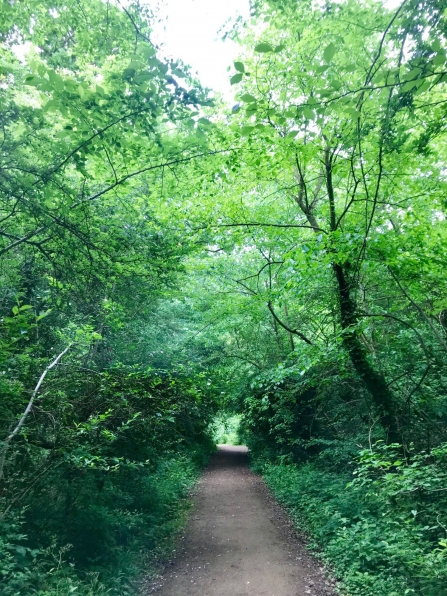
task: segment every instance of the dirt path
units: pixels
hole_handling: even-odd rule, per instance
[[[319,563],[309,556],[303,543],[294,535],[290,523],[278,506],[273,503],[260,477],[252,473],[247,466],[246,447],[221,446],[206,471],[200,483],[194,511],[177,557],[166,570],[163,586],[157,592],[157,596],[330,596],[334,594],[331,584],[325,577]]]

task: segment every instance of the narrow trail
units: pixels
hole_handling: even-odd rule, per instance
[[[320,564],[308,554],[303,542],[294,534],[290,522],[279,507],[272,500],[261,478],[248,469],[247,449],[242,447],[221,446],[203,475],[195,501],[195,508],[177,557],[166,570],[165,580],[157,596],[330,596],[334,595],[333,586],[326,578]]]

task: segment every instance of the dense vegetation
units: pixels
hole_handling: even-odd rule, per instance
[[[234,440],[234,421],[241,419],[240,434],[252,451],[254,463],[333,567],[347,595],[447,595],[447,449],[446,124],[447,2],[406,0],[393,9],[374,1],[317,2],[289,0],[252,1],[250,23],[238,22],[224,34],[240,42],[241,54],[230,74],[238,102],[231,108],[193,78],[184,63],[165,59],[151,40],[152,13],[147,4],[87,0],[0,2],[0,238],[0,393],[0,588],[5,595],[132,594],[143,569],[161,552],[180,522],[187,491],[212,448],[213,428],[218,440]],[[226,423],[215,415],[223,410],[237,417]]]

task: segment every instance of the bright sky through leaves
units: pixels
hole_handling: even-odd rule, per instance
[[[226,98],[231,98],[232,94],[227,68],[238,55],[239,49],[235,43],[227,39],[224,43],[221,39],[222,35],[217,32],[231,18],[233,23],[239,14],[247,19],[249,12],[249,0],[228,0],[224,2],[213,0],[165,0],[159,14],[166,19],[155,28],[154,34],[158,44],[164,44],[164,52],[168,55],[176,58],[181,57],[184,62],[190,64],[194,71],[198,72],[202,84],[212,88],[223,93]]]

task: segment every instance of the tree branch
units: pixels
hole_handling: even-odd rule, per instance
[[[32,408],[36,396],[49,370],[53,368],[67,352],[71,348],[72,344],[71,344],[61,352],[45,369],[39,379],[26,408],[15,428],[3,442],[2,451],[0,457],[0,480],[3,476],[6,454],[9,447],[10,443],[20,430]]]
[[[80,200],[76,202],[69,207],[69,211],[75,209],[81,205],[92,201],[107,193],[128,180],[146,172],[151,171],[169,166],[187,162],[199,157],[204,157],[231,151],[228,149],[223,149],[194,155],[180,159],[175,159],[165,163],[146,167],[134,172],[128,174],[102,190],[86,198]],[[57,222],[53,221],[30,232],[25,236],[12,243],[0,251],[0,256],[5,254],[17,246],[49,228]]]
[[[194,228],[194,230],[207,229],[210,227],[214,228],[227,227],[265,227],[288,228],[301,228],[308,229],[321,232],[327,234],[325,230],[321,228],[309,225],[289,224],[278,224],[259,222],[249,222],[245,223],[221,224],[210,224],[209,226],[205,226],[197,228]]]
[[[289,327],[279,319],[274,310],[270,301],[268,301],[267,306],[276,322],[283,328],[290,333],[295,335],[297,336],[309,345],[313,345],[313,343],[303,334],[297,330]]]
[[[403,294],[414,308],[420,313],[423,318],[445,350],[447,350],[447,344],[430,320],[423,309],[416,303],[406,291],[395,274],[390,266],[387,266],[388,270],[390,273],[393,279]]]

